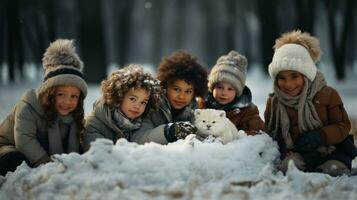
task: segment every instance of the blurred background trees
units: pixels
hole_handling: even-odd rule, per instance
[[[20,80],[28,79],[29,71],[39,77],[42,73],[41,58],[49,43],[57,38],[64,38],[75,39],[78,52],[85,64],[85,74],[88,81],[92,83],[98,83],[103,80],[112,66],[121,67],[129,63],[139,63],[152,66],[154,70],[162,58],[179,49],[184,49],[198,57],[201,63],[210,68],[219,56],[227,53],[233,49],[247,56],[250,64],[248,68],[259,67],[265,74],[273,54],[272,47],[276,38],[285,32],[295,29],[300,29],[311,33],[319,38],[324,53],[319,64],[332,66],[331,72],[340,80],[344,79],[348,73],[357,71],[355,65],[357,58],[356,45],[357,24],[356,9],[357,3],[353,0],[249,0],[89,0],[0,0],[0,82],[16,82]]]

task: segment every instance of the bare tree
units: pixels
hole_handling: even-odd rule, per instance
[[[106,64],[105,44],[103,31],[102,14],[102,4],[101,0],[85,1],[87,0],[79,0],[79,11],[81,19],[80,22],[80,47],[81,57],[85,64],[85,70],[86,80],[90,83],[98,83],[102,81],[106,76],[107,62]]]
[[[334,66],[336,71],[336,76],[338,80],[343,80],[346,75],[345,70],[346,52],[346,48],[349,35],[352,31],[353,17],[353,12],[355,1],[353,0],[337,1],[329,0],[325,0],[325,5],[327,9],[328,24],[328,28],[330,37],[330,41],[332,54]],[[335,21],[339,12],[343,13],[343,20],[341,24],[341,28],[339,28]],[[339,36],[338,31],[341,30],[341,34]]]
[[[1,70],[3,62],[4,62],[4,45],[5,25],[5,9],[5,5],[4,1],[0,1],[0,70]],[[1,81],[1,77],[0,75],[0,79]]]
[[[228,18],[228,22],[225,28],[225,32],[224,30],[225,35],[224,37],[226,38],[225,43],[226,51],[232,50],[235,49],[235,33],[236,17],[236,11],[237,1],[235,0],[225,0]]]
[[[44,10],[46,17],[48,33],[48,37],[50,41],[54,41],[56,38],[56,33],[55,8],[55,0],[43,0],[44,8],[45,8]]]
[[[133,7],[134,1],[130,0],[125,0],[123,1],[114,1],[114,6],[116,9],[116,17],[118,28],[117,38],[118,40],[118,52],[119,56],[118,61],[119,66],[123,66],[127,64],[129,44],[131,32],[131,15],[133,11]]]
[[[161,0],[156,0],[154,5],[153,6],[152,11],[153,9],[153,32],[154,30],[153,39],[152,55],[153,57],[152,63],[156,66],[158,65],[161,59],[162,53],[162,49],[163,45],[162,44],[162,40],[163,14],[163,9],[165,5],[165,1]]]
[[[313,33],[314,24],[315,20],[315,14],[316,0],[295,0],[295,5],[297,9],[297,23],[296,27],[303,31],[306,31],[310,33]]]
[[[278,4],[277,1],[279,0],[273,0],[269,1],[261,0],[263,1],[258,0],[257,4],[258,10],[258,14],[260,22],[261,38],[260,36],[261,42],[262,67],[264,71],[267,71],[267,67],[271,61],[273,53],[273,49],[272,48],[275,42],[275,40],[278,36],[278,31],[277,16],[276,16]]]
[[[7,33],[7,37],[6,39],[7,43],[6,48],[7,46],[7,62],[9,70],[8,76],[10,81],[13,82],[15,81],[15,77],[16,65],[21,77],[23,77],[23,64],[24,62],[22,41],[20,23],[20,7],[19,0],[7,0],[5,5],[6,11]]]

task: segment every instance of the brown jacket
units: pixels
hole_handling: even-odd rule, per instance
[[[240,102],[235,103],[240,106],[236,107],[227,110],[226,112],[226,116],[234,123],[238,130],[243,130],[249,135],[253,135],[264,128],[264,123],[262,119],[260,117],[258,108],[252,103],[251,102],[251,95],[250,91],[246,86],[245,88],[242,95],[243,96],[247,98],[241,98],[239,99],[244,99],[244,103]],[[207,108],[211,108],[218,109],[211,106],[209,106],[209,102],[214,100],[208,100],[211,98],[206,98],[204,101],[201,97],[198,100],[198,107],[201,109]]]
[[[332,145],[337,144],[343,141],[347,136],[351,128],[351,124],[349,120],[348,116],[344,108],[343,103],[337,91],[329,86],[326,86],[314,96],[313,103],[319,116],[319,117],[323,124],[323,126],[320,130],[323,139],[324,145]],[[292,136],[293,141],[295,141],[299,135],[298,124],[298,112],[294,109],[286,106],[287,113],[289,117],[290,123],[290,132]],[[269,97],[267,101],[265,113],[264,112],[266,126],[269,122],[270,118],[270,113],[272,112],[271,103],[272,97]],[[280,133],[278,133],[278,138],[282,137]],[[277,102],[275,99],[274,104],[275,108]]]

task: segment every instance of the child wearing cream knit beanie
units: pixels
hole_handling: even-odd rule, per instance
[[[354,159],[357,153],[352,137],[348,135],[351,125],[341,99],[337,91],[331,87],[326,85],[325,79],[322,73],[316,69],[316,64],[320,57],[321,52],[318,39],[312,36],[308,33],[297,30],[283,34],[280,38],[277,39],[274,47],[275,51],[272,61],[269,66],[269,73],[274,82],[273,92],[268,99],[265,112],[265,121],[267,132],[273,136],[277,141],[279,145],[282,161],[280,167],[282,171],[286,172],[288,163],[291,159],[300,170],[326,173],[335,176],[350,173],[352,159]]]

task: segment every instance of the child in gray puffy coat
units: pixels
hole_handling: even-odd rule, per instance
[[[142,121],[142,117],[151,110],[155,110],[157,106],[158,97],[161,90],[160,88],[159,81],[152,77],[150,73],[145,73],[140,65],[130,65],[126,67],[115,71],[105,80],[101,83],[102,93],[102,97],[94,103],[93,110],[90,115],[86,117],[85,130],[83,136],[83,143],[82,143],[84,150],[88,150],[90,147],[90,143],[99,138],[104,138],[112,140],[114,144],[119,138],[125,138],[130,141],[133,132],[141,127]]]
[[[0,174],[4,175],[9,171],[13,171],[25,160],[29,166],[35,167],[41,164],[49,162],[51,155],[56,154],[75,152],[81,152],[79,141],[79,136],[83,126],[84,113],[83,106],[83,102],[87,92],[87,85],[82,74],[83,63],[75,52],[75,48],[71,40],[59,39],[49,45],[42,59],[45,72],[43,83],[36,89],[28,90],[23,96],[0,126]]]

